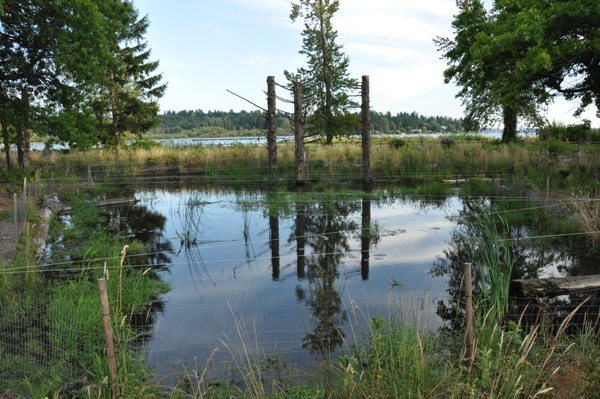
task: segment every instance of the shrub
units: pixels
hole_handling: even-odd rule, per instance
[[[447,148],[453,147],[456,145],[456,141],[452,138],[447,136],[443,136],[445,137],[442,137],[440,142],[442,146],[442,147]]]
[[[406,144],[404,141],[404,140],[397,138],[393,138],[389,143],[390,146],[395,148],[398,149],[402,147]]]
[[[591,139],[595,136],[597,136],[597,132],[594,132],[591,128],[591,122],[588,120],[584,120],[581,124],[566,125],[562,123],[558,123],[554,122],[550,125],[538,130],[538,138],[541,140],[549,140],[553,139],[563,141],[580,142]]]

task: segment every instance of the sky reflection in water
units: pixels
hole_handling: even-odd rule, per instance
[[[172,284],[172,290],[164,297],[164,311],[156,316],[152,339],[145,344],[152,363],[161,365],[158,373],[171,373],[173,365],[191,367],[203,363],[215,348],[220,348],[214,361],[231,359],[227,348],[235,351],[241,343],[239,330],[243,333],[247,349],[254,354],[274,353],[293,363],[308,365],[310,361],[347,345],[366,328],[366,320],[377,314],[388,314],[388,300],[395,303],[394,312],[401,308],[404,314],[427,318],[427,327],[435,330],[442,322],[435,313],[435,301],[446,296],[446,279],[429,274],[436,257],[442,256],[454,226],[446,217],[461,208],[460,200],[451,197],[440,206],[428,206],[418,201],[389,200],[370,202],[360,198],[318,199],[282,203],[281,197],[271,198],[266,193],[244,193],[192,191],[170,192],[138,192],[139,205],[167,217],[161,240],[169,240],[173,249],[163,278]]]

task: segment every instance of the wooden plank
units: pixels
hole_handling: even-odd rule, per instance
[[[119,206],[138,203],[138,200],[132,196],[127,198],[117,198],[105,200],[100,200],[95,203],[95,206],[100,208],[103,207]],[[72,207],[66,205],[61,207],[60,213],[63,214],[72,212]]]
[[[102,207],[117,206],[137,203],[138,201],[137,199],[133,197],[128,197],[130,198],[117,198],[104,200],[100,200],[95,203],[96,207]]]
[[[510,289],[515,295],[526,297],[549,297],[576,292],[596,290],[600,289],[600,275],[590,275],[588,276],[571,276],[559,278],[527,279],[521,280],[515,280],[511,281]]]

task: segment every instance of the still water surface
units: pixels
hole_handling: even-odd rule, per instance
[[[446,323],[436,313],[437,302],[459,292],[463,262],[470,261],[469,252],[457,233],[459,229],[453,217],[467,209],[469,200],[452,196],[444,199],[402,198],[382,193],[373,198],[365,194],[267,192],[255,190],[235,191],[224,189],[189,188],[168,190],[140,190],[132,194],[140,200],[136,205],[113,212],[109,219],[146,244],[159,274],[172,288],[148,313],[151,332],[144,344],[151,364],[157,367],[159,376],[181,375],[182,368],[201,369],[204,362],[212,356],[216,366],[231,359],[231,352],[247,351],[249,355],[283,357],[286,363],[307,366],[327,355],[346,348],[365,331],[369,319],[376,315],[418,317],[424,329],[433,331]],[[531,278],[572,274],[592,274],[598,259],[575,256],[529,240],[526,226],[510,226],[514,240],[515,278]]]
[[[231,358],[226,348],[237,348],[240,343],[238,327],[243,332],[253,354],[276,353],[294,363],[308,365],[314,358],[346,346],[374,314],[387,314],[386,304],[391,300],[411,313],[427,319],[427,328],[434,329],[443,322],[435,313],[435,301],[446,296],[446,277],[433,277],[430,272],[437,257],[442,257],[455,224],[447,218],[461,209],[461,202],[456,196],[429,206],[423,202],[389,198],[378,201],[354,196],[327,198],[316,195],[305,195],[298,202],[290,199],[291,194],[270,195],[266,193],[188,190],[178,192],[148,191],[135,193],[140,202],[136,206],[165,217],[164,225],[159,227],[163,248],[169,248],[162,277],[172,284],[172,290],[164,298],[164,309],[155,317],[153,338],[146,343],[151,362],[161,365],[165,374],[172,370],[173,364],[203,362],[215,348],[220,347],[215,360]]]

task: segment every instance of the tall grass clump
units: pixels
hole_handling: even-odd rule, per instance
[[[582,194],[580,195],[572,195],[570,200],[568,203],[574,219],[580,230],[586,234],[586,239],[589,245],[596,248],[600,248],[600,199],[589,194]]]
[[[367,350],[359,357],[352,355],[341,356],[339,360],[339,367],[343,371],[344,389],[351,398],[350,391],[355,390],[359,391],[359,397],[368,397],[370,393],[379,393],[378,397],[400,397],[405,394],[409,397],[425,397],[434,390],[440,379],[440,373],[444,368],[444,359],[438,355],[438,336],[426,332],[424,328],[418,324],[418,319],[412,320],[404,315],[397,315],[386,318],[380,317],[372,317],[370,332],[367,337]],[[365,366],[364,371],[359,365]]]
[[[491,207],[478,203],[474,203],[471,211],[465,215],[463,222],[466,232],[466,237],[472,249],[472,258],[478,277],[482,306],[477,307],[494,322],[499,322],[508,308],[508,301],[509,289],[513,264],[511,257],[511,250],[508,239],[508,225],[501,217],[493,213]],[[484,315],[479,317],[483,319]]]

